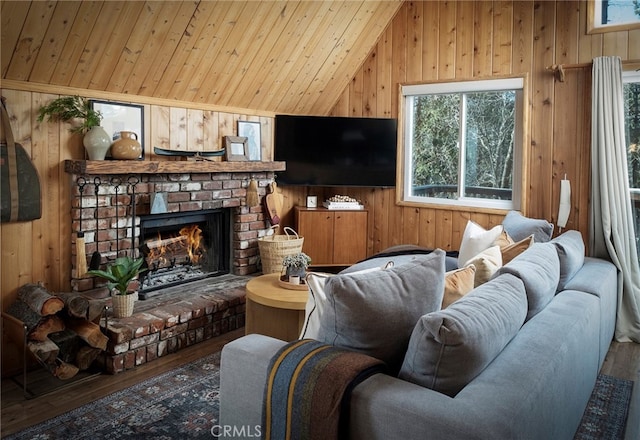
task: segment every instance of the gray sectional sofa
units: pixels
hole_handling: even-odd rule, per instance
[[[432,311],[419,318],[410,335],[399,375],[375,374],[356,387],[351,398],[349,432],[352,439],[564,439],[573,438],[613,336],[616,314],[617,270],[610,262],[586,257],[581,235],[573,230],[545,243],[536,243],[498,270],[490,279],[445,309]],[[222,353],[220,426],[227,427],[228,438],[253,438],[260,431],[263,392],[270,358],[285,342],[260,335],[247,335],[225,346]],[[398,271],[405,263],[393,268]]]

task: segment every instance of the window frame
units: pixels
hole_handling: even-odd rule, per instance
[[[529,138],[528,74],[483,78],[468,80],[438,81],[404,84],[399,85],[399,124],[396,199],[397,205],[406,206],[467,210],[472,207],[475,212],[502,213],[511,210],[519,210],[525,206],[528,181],[527,163]],[[492,91],[501,91],[512,90],[516,91],[516,128],[513,165],[512,192],[512,200],[501,200],[466,197],[451,199],[411,196],[412,176],[412,152],[411,148],[413,124],[412,97],[432,93],[454,93]],[[458,172],[464,172],[464,167],[458,163]],[[458,177],[458,186],[461,181],[461,176]],[[460,157],[460,162],[464,163],[464,158]],[[461,132],[465,131],[461,126]]]

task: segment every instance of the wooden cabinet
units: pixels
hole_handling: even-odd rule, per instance
[[[325,208],[315,208],[295,207],[296,231],[304,238],[303,251],[312,258],[312,265],[350,265],[365,258],[367,250],[368,212],[364,210],[329,210]]]

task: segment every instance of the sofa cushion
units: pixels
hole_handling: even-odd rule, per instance
[[[530,247],[534,242],[534,237],[535,236],[531,235],[524,239],[517,242],[514,242],[503,247],[501,245],[502,263],[503,265],[507,264],[517,256],[522,253]]]
[[[309,272],[305,278],[307,285],[309,294],[305,308],[305,318],[300,335],[300,339],[307,338],[314,339],[318,338],[321,317],[326,307],[327,297],[325,290],[326,281],[334,274],[315,272]],[[368,273],[393,267],[393,263],[389,262],[383,266],[378,266],[351,272],[345,275],[363,275]]]
[[[318,340],[325,343],[339,346],[361,352],[385,361],[391,370],[397,372],[402,362],[412,330],[421,315],[440,309],[444,293],[445,251],[437,250],[428,255],[418,255],[411,261],[389,269],[360,274],[338,274],[327,279],[325,283],[325,291],[327,298],[326,307],[320,318]]]
[[[467,267],[446,272],[445,277],[445,284],[444,295],[442,304],[442,308],[446,308],[451,304],[464,296],[473,290],[476,270],[475,265],[471,264],[467,266]]]
[[[474,265],[476,269],[475,273],[474,286],[477,287],[491,279],[494,275],[502,266],[502,255],[499,246],[495,245],[485,250],[468,261],[466,265]]]
[[[458,257],[458,265],[460,268],[466,266],[473,257],[490,247],[493,246],[494,241],[501,235],[503,228],[501,225],[497,225],[489,230],[487,230],[473,221],[469,220],[465,228],[460,246],[459,256]]]
[[[546,242],[550,240],[552,235],[554,226],[544,219],[535,219],[526,217],[517,211],[509,211],[503,220],[502,224],[509,235],[516,241],[520,241],[533,234],[535,242]]]
[[[555,245],[549,243],[535,243],[526,251],[515,258],[510,262],[502,267],[498,272],[499,274],[508,273],[512,274],[521,279],[525,286],[527,294],[529,309],[527,316],[527,321],[531,318],[545,307],[551,300],[556,292],[560,277],[559,260]]]
[[[527,312],[527,298],[522,281],[511,274],[504,274],[477,288],[445,309],[430,313],[420,318],[412,333],[406,355],[399,374],[400,378],[449,395],[454,396],[489,365],[518,332],[524,322]]]
[[[585,256],[585,245],[581,234],[577,231],[569,230],[550,241],[556,246],[560,264],[560,277],[558,290],[564,290],[566,283],[571,280],[584,264]]]

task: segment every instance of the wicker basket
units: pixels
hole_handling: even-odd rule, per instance
[[[258,244],[262,266],[262,271],[264,274],[275,273],[280,273],[282,269],[282,263],[285,256],[300,253],[302,249],[304,238],[299,236],[293,229],[289,227],[284,228],[285,235],[273,235],[262,237],[258,239]]]

